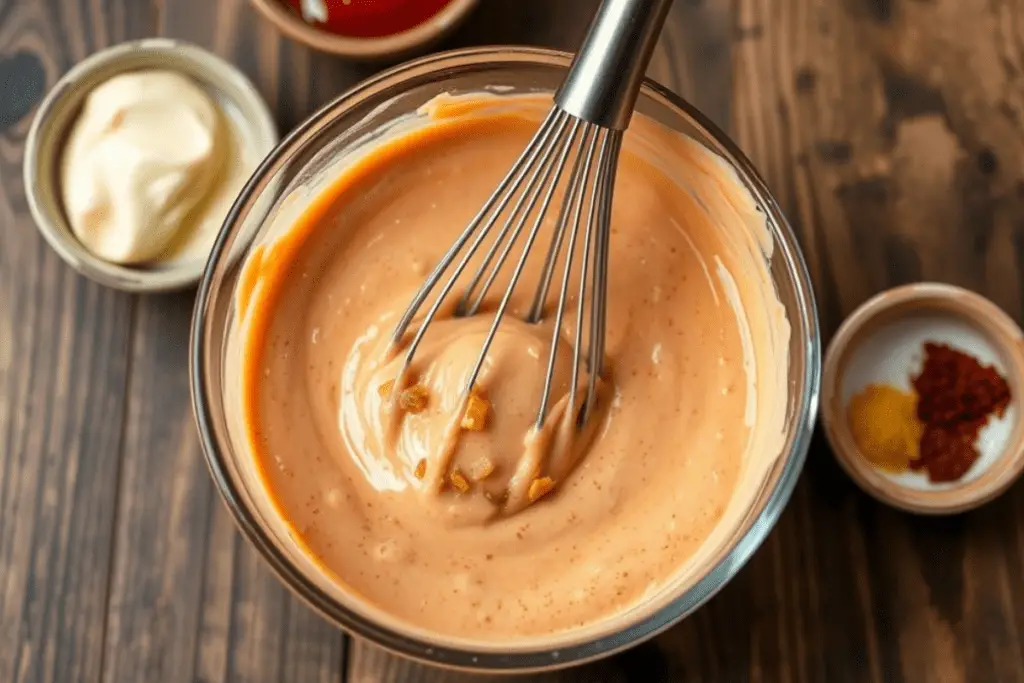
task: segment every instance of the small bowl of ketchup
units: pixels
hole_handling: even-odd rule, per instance
[[[457,26],[477,4],[478,0],[252,0],[253,5],[282,32],[294,40],[321,51],[360,60],[381,60],[408,56],[441,39]]]

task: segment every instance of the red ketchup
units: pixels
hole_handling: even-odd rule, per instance
[[[318,28],[343,36],[358,38],[376,38],[394,35],[414,28],[430,19],[452,2],[452,0],[283,0],[284,4],[292,8],[308,23]]]

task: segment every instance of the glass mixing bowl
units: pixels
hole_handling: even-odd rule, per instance
[[[238,385],[235,365],[239,359],[235,288],[242,263],[250,250],[287,229],[309,201],[357,149],[371,142],[390,124],[409,115],[438,94],[488,91],[506,93],[550,92],[557,88],[570,60],[567,54],[538,49],[488,47],[438,54],[387,70],[344,94],[306,120],[269,155],[242,192],[221,230],[198,293],[191,340],[191,378],[195,413],[211,475],[243,533],[291,590],[335,625],[396,653],[441,666],[497,672],[527,671],[567,666],[606,655],[639,643],[686,617],[724,586],[736,574],[769,533],[789,499],[804,462],[816,414],[820,368],[819,334],[811,284],[794,235],[763,181],[729,138],[686,102],[649,80],[644,86],[637,107],[640,112],[699,141],[731,164],[766,216],[776,244],[769,269],[791,326],[784,448],[738,528],[716,554],[698,568],[697,579],[651,614],[640,614],[630,626],[598,637],[541,648],[475,648],[455,646],[374,614],[372,608],[357,603],[324,575],[289,535],[250,463],[237,413]]]

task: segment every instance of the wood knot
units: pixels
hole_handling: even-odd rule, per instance
[[[813,69],[809,67],[802,67],[796,71],[794,82],[795,87],[798,93],[807,94],[811,93],[815,90],[817,82],[817,72]]]
[[[0,57],[0,81],[4,94],[0,101],[0,132],[12,127],[25,117],[42,98],[46,90],[46,72],[40,59],[36,54],[26,51],[19,51],[10,55]]]
[[[977,154],[977,162],[978,168],[982,174],[987,176],[995,174],[998,170],[999,166],[998,159],[994,152],[988,148],[984,148]]]

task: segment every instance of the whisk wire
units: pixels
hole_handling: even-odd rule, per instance
[[[528,235],[521,254],[497,310],[474,367],[467,381],[466,394],[472,391],[489,349],[496,335],[499,326],[529,257],[534,243],[542,225],[547,210],[565,167],[567,158],[572,148],[571,143],[575,136],[579,121],[577,120],[569,137],[562,140],[560,145],[551,149],[560,149],[559,162],[552,166],[548,166],[544,176],[544,183],[556,169],[554,181],[549,185],[540,210]],[[521,214],[517,226],[487,284],[480,294],[481,300],[494,276],[505,261],[535,203],[543,183],[538,187],[525,212]],[[479,298],[473,308],[480,304]]]
[[[565,235],[570,214],[575,202],[576,195],[580,190],[579,186],[580,172],[584,159],[584,154],[578,153],[574,162],[569,181],[556,223],[555,232],[543,264],[537,290],[526,320],[531,323],[537,323],[542,319],[549,289],[556,267],[558,258]],[[592,133],[592,126],[584,124],[581,142],[581,149],[585,148]],[[573,247],[569,246],[570,258]]]
[[[578,389],[578,379],[582,356],[584,317],[590,268],[596,266],[595,262],[597,258],[595,239],[594,235],[599,203],[600,177],[593,181],[587,214],[587,227],[584,237],[577,304],[577,321],[574,341],[571,380],[568,403],[570,410],[575,411]],[[601,130],[594,138],[584,168],[584,188],[589,180],[592,163],[593,149],[599,137],[607,139],[608,130]],[[597,168],[602,170],[607,150],[606,144],[602,143],[598,155]],[[591,338],[588,343],[592,349],[595,341]],[[556,328],[555,335],[560,334]],[[588,389],[587,396],[591,395]]]
[[[540,160],[540,165],[535,170],[515,207],[498,236],[471,280],[457,309],[459,315],[475,315],[519,236],[543,189],[547,186],[547,192],[538,215],[537,222],[539,226],[546,212],[565,165],[565,161],[580,122],[576,121],[568,138],[561,137],[572,118],[563,114],[556,123],[555,145],[546,148]],[[515,226],[510,237],[505,243],[497,262],[491,270],[486,280],[471,304],[467,304],[485,269],[489,266],[497,248],[503,241],[514,219]],[[549,164],[551,156],[560,151],[564,152],[556,165]],[[557,172],[554,182],[548,183],[549,178],[557,168]]]
[[[572,154],[576,154],[536,290],[525,320],[536,324],[543,319],[550,289],[568,236],[547,366],[536,424],[543,427],[551,398],[566,308],[574,295],[576,320],[568,401],[569,413],[581,427],[594,411],[599,379],[604,369],[610,230],[613,191],[620,149],[642,85],[643,77],[672,0],[603,0],[564,81],[554,95],[554,105],[510,171],[431,272],[400,319],[391,338],[389,353],[396,353],[424,303],[441,281],[445,280],[406,349],[395,387],[401,387],[424,335],[469,264],[504,215],[504,219],[454,308],[456,315],[476,315],[536,209],[536,215],[468,379],[463,400],[468,400],[477,380]],[[570,297],[570,289],[581,230],[583,245],[579,273],[579,289]],[[579,377],[584,364],[588,375],[585,386]],[[588,325],[586,352],[583,348],[584,325]],[[582,405],[576,402],[581,390],[586,390]]]
[[[511,203],[512,207],[473,274],[455,309],[456,315],[475,315],[537,208],[536,215],[465,385],[464,398],[473,390],[563,176],[571,154],[575,154],[564,197],[527,320],[538,323],[543,317],[546,301],[565,238],[569,233],[547,366],[536,424],[542,427],[549,408],[562,327],[570,294],[570,284],[581,230],[583,244],[579,275],[568,404],[580,426],[588,420],[595,403],[598,379],[603,369],[611,203],[622,133],[575,118],[556,108],[547,116],[532,141],[496,191],[427,278],[397,326],[391,344],[397,346],[431,291],[455,264],[410,342],[398,380],[402,381],[427,330],[468,265]],[[581,369],[585,367],[588,374],[583,404],[577,409]],[[587,349],[583,348],[583,329],[588,322]]]
[[[532,142],[523,152],[490,197],[427,277],[396,326],[391,341],[392,348],[398,348],[405,334],[423,303],[463,248],[484,221],[488,219],[484,228],[477,236],[430,309],[407,351],[406,369],[427,328],[464,269],[514,194],[506,192],[511,187],[515,187],[534,164],[541,150],[540,140],[546,140],[551,131],[551,127],[559,112],[553,109],[545,119]]]
[[[516,187],[535,164],[545,142],[551,134],[558,112],[553,110],[545,119],[534,139],[499,185],[499,191],[492,195],[453,246],[445,255],[425,282],[400,320],[392,337],[391,347],[397,350],[404,335],[423,302],[460,252],[462,248],[493,209],[482,230],[477,235],[434,301],[408,347],[402,367],[396,380],[396,387],[402,387],[416,351],[430,325],[471,259],[489,233],[501,212],[506,208],[514,193],[505,192],[510,187]]]
[[[601,162],[605,165],[598,173],[596,192],[600,199],[597,221],[597,232],[595,250],[594,292],[591,297],[591,329],[589,338],[588,387],[579,422],[586,423],[595,405],[598,378],[603,374],[606,336],[607,279],[609,252],[612,199],[621,141],[621,132],[610,130],[605,132],[602,148]]]
[[[552,339],[541,400],[536,422],[538,429],[543,425],[547,412],[554,376],[554,371],[568,294],[569,283],[576,252],[575,246],[578,238],[584,202],[584,191],[597,139],[596,133],[591,126],[587,125],[584,131],[581,150],[575,162],[559,222],[545,268],[546,277],[542,277],[542,283],[534,308],[538,310],[537,319],[547,293],[547,285],[550,281],[557,259],[559,246],[570,216],[572,227],[570,231],[566,257],[560,286]]]

